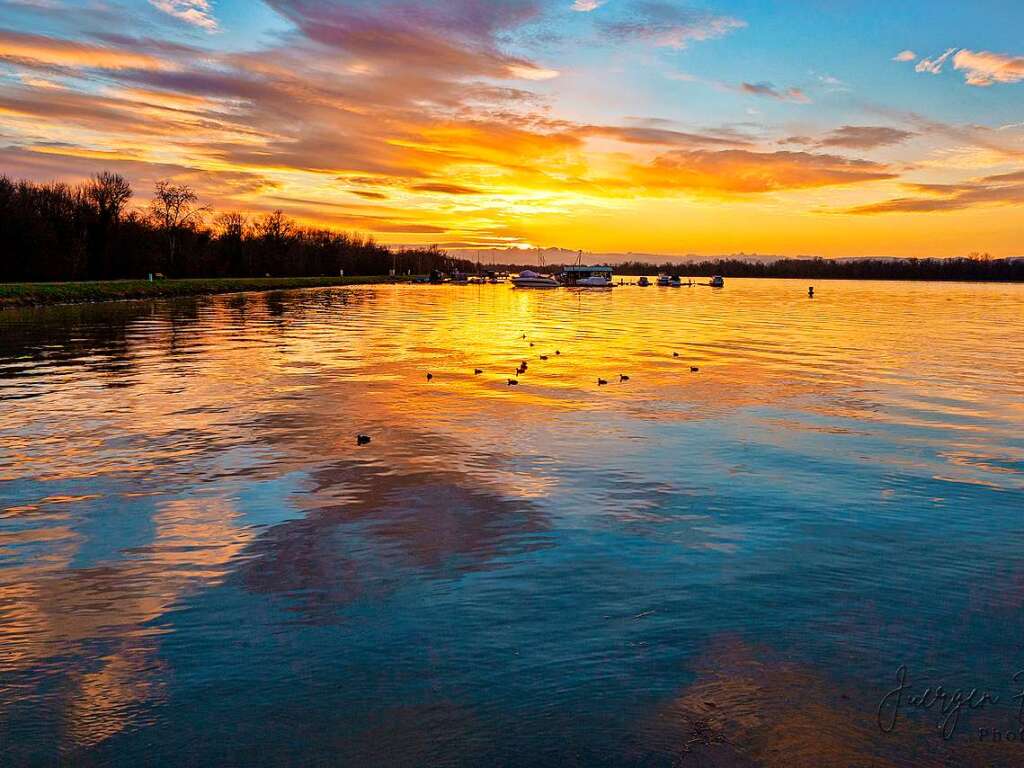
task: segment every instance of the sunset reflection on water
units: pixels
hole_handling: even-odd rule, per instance
[[[11,765],[133,765],[140,761],[286,765],[298,759],[346,764],[665,764],[687,758],[695,720],[740,737],[701,745],[708,765],[819,765],[832,753],[844,764],[908,765],[935,738],[925,717],[890,737],[876,732],[873,709],[900,662],[950,686],[1004,688],[1018,665],[1024,573],[1024,348],[1024,287],[840,282],[819,285],[813,302],[801,282],[732,280],[723,291],[624,287],[598,292],[528,292],[501,286],[386,286],[0,312],[0,741]],[[1012,765],[1016,753],[961,743],[946,747],[964,764]],[[523,360],[529,364],[517,387],[506,383]]]

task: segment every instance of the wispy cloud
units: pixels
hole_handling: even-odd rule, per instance
[[[112,70],[161,68],[165,65],[162,61],[149,53],[120,47],[95,44],[0,29],[0,60],[36,67],[61,67]]]
[[[849,93],[851,89],[848,84],[833,76],[826,74],[821,74],[817,78],[823,90],[828,93]]]
[[[925,58],[921,59],[915,66],[915,71],[922,73],[938,74],[942,72],[943,67],[948,58],[958,49],[954,48],[949,48],[941,55],[933,59]]]
[[[860,215],[867,215],[889,213],[912,213],[960,210],[982,206],[1024,204],[1024,170],[988,176],[961,184],[907,184],[907,188],[918,193],[914,196],[895,198],[848,209],[843,212]]]
[[[573,11],[582,12],[590,12],[595,10],[602,6],[608,0],[575,0],[571,8]]]
[[[437,183],[426,183],[413,185],[409,189],[416,191],[452,195],[472,195],[481,194],[481,190],[474,188],[455,184]]]
[[[516,78],[520,79],[536,81],[550,80],[559,76],[560,72],[557,70],[545,68],[531,63],[524,62],[524,63],[511,64],[508,68],[509,74]]]
[[[859,126],[845,125],[833,131],[820,140],[817,145],[823,147],[840,147],[853,149],[866,150],[895,145],[902,143],[915,136],[914,132],[883,126]]]
[[[917,60],[917,55],[914,51],[910,50],[903,50],[895,56],[893,58],[894,61],[901,62],[908,62]]]
[[[745,21],[728,16],[718,15],[694,10],[661,0],[641,0],[634,4],[627,18],[605,22],[603,28],[608,35],[623,39],[637,39],[649,42],[655,46],[679,49],[685,48],[691,41],[703,41],[722,37],[736,30],[747,26]]]
[[[194,26],[213,32],[218,30],[218,24],[213,12],[211,0],[149,0],[150,4],[159,10],[169,15]]]
[[[1024,56],[1012,56],[984,51],[978,52],[962,49],[955,54],[953,61],[955,70],[965,71],[967,84],[978,86],[989,86],[996,83],[1016,83],[1024,81]]]
[[[762,97],[770,98],[781,101],[806,104],[811,103],[811,99],[800,89],[795,87],[780,89],[770,82],[752,83],[744,82],[737,86],[739,90],[745,93]]]

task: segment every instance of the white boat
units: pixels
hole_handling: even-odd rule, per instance
[[[657,279],[657,285],[660,287],[666,287],[670,286],[672,279],[670,275],[664,274],[660,274]]]
[[[561,282],[568,287],[589,288],[609,288],[614,287],[612,267],[606,266],[586,266],[578,264],[574,266],[565,267],[560,276]]]
[[[591,277],[578,279],[574,284],[575,287],[584,288],[609,288],[614,286],[613,282],[607,278],[602,276],[593,276]]]
[[[542,275],[531,270],[524,270],[517,276],[512,278],[512,282],[515,287],[522,288],[555,288],[560,287],[560,283],[552,277],[547,275]]]

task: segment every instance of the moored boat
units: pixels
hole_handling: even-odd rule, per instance
[[[560,276],[561,283],[568,287],[587,288],[609,288],[614,287],[612,267],[606,266],[586,266],[578,264],[564,268]]]
[[[524,270],[517,276],[512,279],[513,285],[518,288],[555,288],[560,287],[560,283],[554,278],[548,275],[543,275],[531,270]]]
[[[652,285],[646,276],[641,276],[636,284],[640,287],[647,287]]]

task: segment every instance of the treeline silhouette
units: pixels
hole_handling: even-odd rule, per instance
[[[477,268],[470,260],[454,258],[436,247],[397,251],[358,235],[299,225],[279,210],[253,219],[236,212],[214,214],[189,186],[158,181],[148,208],[129,208],[134,192],[126,179],[115,173],[103,172],[83,184],[18,182],[0,175],[0,282],[98,280],[144,277],[151,273],[174,277],[311,277],[332,275],[384,275],[389,273],[472,272]],[[802,258],[762,261],[731,258],[682,263],[623,262],[614,268],[619,275],[678,274],[684,276],[766,277],[813,279],[866,279],[1024,282],[1024,259],[994,259],[983,253],[957,259],[872,259],[840,260]],[[506,264],[487,268],[516,271],[529,265]]]
[[[397,273],[466,270],[471,262],[454,258],[436,248],[395,251],[360,236],[320,228],[302,227],[279,211],[251,219],[239,213],[214,214],[189,186],[159,181],[147,209],[128,208],[134,192],[126,179],[117,174],[104,172],[82,185],[59,183],[42,184],[0,176],[0,272],[1,282],[95,280],[145,277],[151,273],[174,277],[284,277],[339,275],[385,275],[393,268]]]
[[[623,275],[654,275],[662,273],[696,277],[707,277],[718,275],[725,277],[878,280],[959,281],[1024,282],[1024,259],[994,259],[986,254],[972,254],[968,257],[947,259],[862,259],[836,260],[821,258],[786,259],[762,262],[739,259],[720,259],[681,264],[665,263],[625,262],[615,267],[616,273]]]

